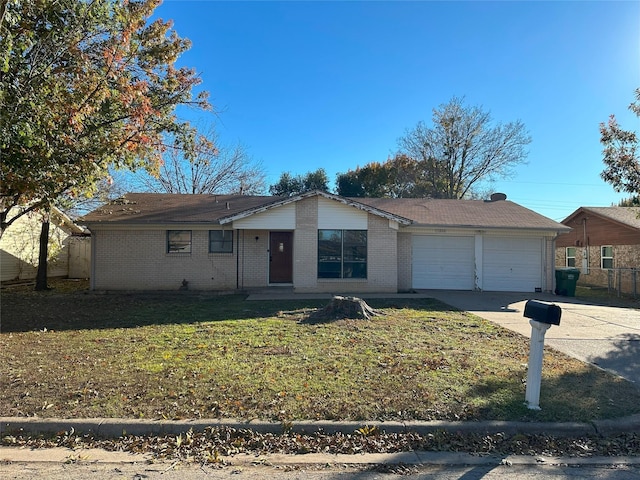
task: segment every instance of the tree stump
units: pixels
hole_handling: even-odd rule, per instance
[[[356,297],[334,296],[329,304],[322,308],[314,312],[305,319],[302,323],[318,323],[327,322],[344,319],[356,319],[369,320],[374,316],[382,315],[382,313],[372,308],[363,300]]]

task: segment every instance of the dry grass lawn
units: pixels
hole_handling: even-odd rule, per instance
[[[34,292],[26,288],[2,291],[2,319],[0,339],[0,413],[11,416],[169,418],[254,418],[287,421],[302,419],[394,420],[493,420],[583,421],[640,413],[640,390],[629,383],[547,348],[545,353],[540,412],[530,411],[523,405],[529,340],[475,316],[458,312],[434,300],[416,299],[368,302],[385,314],[370,321],[346,320],[308,325],[300,321],[327,301],[247,302],[243,296],[218,296],[188,292],[98,295],[86,291],[84,283],[59,281],[51,292]]]

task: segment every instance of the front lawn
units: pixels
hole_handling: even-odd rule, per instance
[[[547,348],[545,353],[540,412],[530,411],[523,405],[529,340],[475,316],[455,311],[435,300],[419,299],[368,302],[386,314],[370,321],[348,320],[312,325],[299,322],[327,301],[291,301],[247,302],[244,297],[186,293],[100,295],[59,287],[52,291],[9,290],[2,293],[2,319],[0,339],[0,415],[55,417],[203,418],[227,417],[289,421],[302,419],[389,420],[512,420],[581,421],[640,413],[640,390],[627,382]]]

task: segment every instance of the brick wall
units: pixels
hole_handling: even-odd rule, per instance
[[[412,234],[405,232],[399,232],[397,236],[398,246],[397,245],[398,265],[398,291],[408,291],[412,289]]]
[[[640,245],[613,245],[613,254],[614,268],[612,272],[601,268],[601,246],[575,247],[575,266],[581,270],[578,285],[609,287],[617,289],[622,288],[623,293],[634,293],[637,281],[640,281],[640,274],[635,281],[633,270],[640,268]],[[557,247],[556,252],[556,267],[566,267],[566,247]],[[583,258],[588,254],[588,273],[583,270]]]
[[[186,279],[190,290],[223,290],[262,287],[268,286],[269,262],[269,230],[234,230],[233,253],[209,254],[209,229],[192,229],[191,253],[167,253],[167,229],[107,230],[93,229],[94,261],[92,288],[99,290],[178,290]],[[317,279],[318,197],[310,197],[296,203],[296,228],[293,239],[294,245],[293,280],[295,290],[301,292],[355,293],[362,292],[397,292],[399,280],[410,286],[410,268],[411,243],[410,234],[403,235],[402,268],[398,270],[397,230],[389,227],[389,220],[372,214],[367,215],[367,279]]]
[[[208,254],[208,230],[192,230],[192,254],[182,253],[167,254],[167,230],[98,230],[93,231],[94,262],[92,286],[98,290],[179,290],[183,280],[187,280],[189,289],[204,290],[232,289],[236,287],[236,262],[234,254]],[[234,251],[237,246],[234,235]]]
[[[318,238],[317,234],[318,224],[318,197],[310,197],[296,203],[296,230],[294,234],[294,255],[293,278],[294,284],[296,291],[315,291],[317,284],[317,246]]]

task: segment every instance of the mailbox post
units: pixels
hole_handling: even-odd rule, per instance
[[[534,300],[529,300],[525,305],[524,316],[528,318],[532,328],[527,376],[525,402],[529,409],[536,410],[540,410],[539,402],[544,348],[544,341],[546,332],[551,326],[560,324],[561,310],[557,305],[549,304]]]

